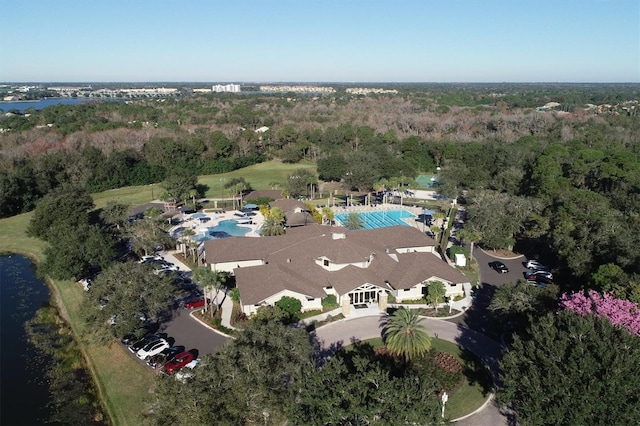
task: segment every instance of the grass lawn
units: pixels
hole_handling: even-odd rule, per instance
[[[205,197],[210,198],[226,198],[231,196],[228,190],[224,188],[224,184],[235,178],[243,177],[256,190],[283,189],[288,176],[297,169],[308,169],[316,174],[316,166],[312,163],[285,164],[277,160],[272,160],[227,173],[212,175],[199,176],[198,183],[207,186]],[[110,201],[116,201],[134,206],[146,203],[159,198],[163,192],[161,185],[158,183],[150,185],[133,186],[105,191],[100,193],[92,194],[97,209],[103,207]]]
[[[451,342],[436,338],[431,338],[432,348],[455,356],[464,367],[464,380],[462,384],[454,393],[450,395],[446,405],[446,416],[452,419],[461,417],[472,412],[481,406],[489,396],[485,389],[489,384],[491,379],[489,373],[485,371],[484,367],[479,359],[456,344]],[[376,338],[365,341],[375,347],[379,347],[384,346],[381,338]]]

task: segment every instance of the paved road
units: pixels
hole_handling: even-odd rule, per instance
[[[493,375],[497,378],[497,363],[500,356],[500,349],[499,344],[489,338],[466,327],[442,320],[427,318],[424,323],[430,328],[430,334],[439,338],[457,343],[469,350],[485,362],[491,370]],[[317,340],[325,355],[329,354],[342,347],[350,345],[354,342],[373,338],[381,336],[380,316],[370,316],[335,322],[319,328],[315,333]],[[499,410],[492,401],[487,407],[478,413],[457,423],[464,426],[500,426],[508,424],[507,418],[501,414]]]

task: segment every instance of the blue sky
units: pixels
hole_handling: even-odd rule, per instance
[[[636,0],[238,0],[127,0],[0,0],[0,81],[84,82],[88,81],[279,82],[640,82],[640,2]]]

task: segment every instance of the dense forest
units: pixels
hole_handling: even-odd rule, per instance
[[[459,238],[487,249],[511,249],[533,255],[553,267],[556,284],[543,288],[512,283],[501,287],[492,296],[486,312],[497,333],[512,335],[512,342],[501,363],[501,402],[514,408],[522,424],[552,423],[562,417],[578,423],[637,418],[637,381],[640,287],[640,122],[637,115],[640,85],[396,85],[397,94],[350,96],[339,90],[332,95],[261,94],[181,96],[177,98],[51,106],[40,111],[10,112],[0,118],[0,218],[34,210],[26,234],[49,242],[41,269],[55,279],[84,278],[99,264],[103,270],[84,309],[85,322],[104,325],[109,314],[119,322],[93,337],[103,342],[121,336],[139,322],[139,311],[156,320],[165,314],[174,298],[170,285],[135,263],[118,263],[124,244],[138,254],[169,244],[166,234],[158,231],[159,213],[128,223],[128,206],[110,203],[95,215],[91,193],[119,187],[160,182],[178,196],[195,197],[198,175],[224,173],[274,158],[288,163],[313,162],[320,180],[341,182],[345,189],[367,192],[405,184],[412,188],[419,173],[438,173],[441,195],[459,200],[468,217]],[[194,382],[206,386],[209,391],[184,395],[182,386],[159,380],[155,411],[169,418],[196,400],[217,410],[235,410],[233,401],[245,401],[220,385],[218,394],[209,388],[217,364],[228,369],[235,365],[237,347],[231,345],[217,355],[212,369]],[[309,404],[295,408],[282,403],[293,388],[274,393],[266,403],[282,418],[335,417],[310,403],[323,399],[313,394],[300,394]],[[334,365],[305,380],[337,380],[344,367],[337,358]],[[230,418],[261,420],[262,405],[254,410],[228,412]],[[272,374],[247,377],[247,388],[271,381]],[[566,394],[573,389],[590,389],[590,395],[580,395],[580,409]],[[143,296],[144,306],[128,297],[118,298],[123,287]],[[380,389],[412,388],[397,376]],[[362,363],[363,373],[386,377],[374,364]],[[311,362],[306,346],[299,344],[299,366]],[[437,405],[429,399],[422,414],[438,418]],[[256,332],[286,336],[277,326],[265,321],[270,328]],[[189,419],[209,419],[214,411],[194,413]],[[99,308],[102,299],[111,300],[109,309]],[[301,331],[291,339],[308,341]],[[242,177],[227,183],[247,185]],[[240,349],[250,354],[251,344]],[[125,286],[123,276],[132,277]]]

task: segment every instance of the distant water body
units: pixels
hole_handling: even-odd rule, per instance
[[[0,347],[0,360],[2,373],[0,377],[0,425],[33,425],[44,424],[51,413],[50,409],[47,405],[49,401],[49,389],[44,370],[46,366],[36,348],[29,342],[24,326],[25,322],[33,318],[37,310],[47,302],[50,296],[49,289],[43,281],[37,278],[32,263],[28,258],[18,255],[0,256]]]
[[[48,98],[44,99],[31,101],[0,101],[0,110],[4,111],[5,113],[14,110],[16,110],[22,113],[29,108],[35,108],[36,110],[40,110],[49,106],[56,105],[71,105],[83,103],[110,101],[120,101],[121,99],[88,98]]]

